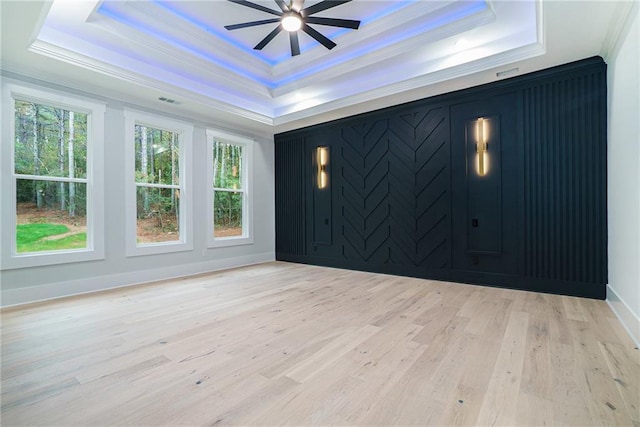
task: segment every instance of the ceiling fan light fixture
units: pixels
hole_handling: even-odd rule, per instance
[[[302,19],[298,13],[292,12],[283,13],[281,22],[282,26],[286,31],[290,32],[299,31],[302,26]]]
[[[310,16],[323,11],[347,3],[353,0],[321,0],[308,7],[303,7],[304,0],[291,0],[288,6],[284,0],[274,0],[281,12],[247,0],[227,0],[227,1],[276,16],[278,17],[224,26],[228,31],[268,24],[279,23],[276,27],[254,47],[254,50],[261,50],[271,42],[278,34],[284,30],[288,32],[292,57],[300,54],[299,35],[298,31],[301,30],[329,50],[335,47],[336,43],[312,27],[310,24],[352,29],[357,30],[361,24],[359,20],[331,18]]]

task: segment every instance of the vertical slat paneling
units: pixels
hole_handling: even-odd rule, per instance
[[[606,170],[606,65],[599,57],[514,79],[505,89],[502,83],[414,103],[341,121],[276,136],[276,249],[278,258],[334,266],[567,294],[603,298],[607,279]],[[509,272],[489,268],[485,259],[475,267],[456,264],[453,248],[457,239],[467,239],[468,217],[456,223],[453,207],[458,194],[454,184],[466,170],[453,167],[457,158],[455,132],[452,113],[481,100],[479,111],[468,111],[469,118],[486,114],[487,101],[507,93],[517,94],[517,153],[504,167],[513,167],[514,157],[520,169],[516,189],[508,186],[514,181],[503,180],[502,192],[513,191],[519,208],[502,217],[502,226],[509,229],[507,236],[516,240],[517,261]],[[310,173],[313,167],[305,145],[330,138],[333,173],[331,218],[321,215],[322,224],[331,224],[331,244],[316,248],[312,243],[311,228],[313,204],[304,202],[311,194]],[[514,100],[505,98],[497,102],[501,108],[514,108]],[[506,219],[516,217],[516,223],[508,226]]]
[[[524,216],[523,221],[525,242],[524,275],[531,278],[586,283],[606,283],[606,118],[602,100],[606,98],[604,71],[592,71],[542,83],[523,89],[524,101]]]
[[[600,155],[596,164],[596,170],[598,173],[596,180],[597,182],[596,186],[598,194],[605,195],[598,200],[596,221],[604,231],[598,234],[596,243],[598,250],[597,255],[597,259],[603,261],[598,264],[599,268],[597,276],[603,283],[607,283],[608,279],[608,256],[607,249],[608,245],[607,216],[607,149],[606,144],[602,144],[606,146],[600,149]],[[607,141],[607,97],[606,72],[602,71],[598,73],[596,84],[598,93],[597,97],[603,102],[597,102],[597,108],[596,112],[598,119],[597,124],[598,140]]]
[[[305,137],[277,139],[275,146],[275,164],[276,172],[275,176],[276,206],[276,254],[305,255],[306,242],[305,229],[305,163]]]

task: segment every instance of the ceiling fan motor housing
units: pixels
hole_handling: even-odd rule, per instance
[[[358,20],[316,17],[310,15],[353,1],[351,0],[324,0],[306,8],[299,7],[299,11],[293,8],[293,1],[289,6],[282,0],[274,0],[280,9],[279,11],[245,0],[229,0],[227,1],[280,17],[224,26],[228,31],[273,23],[279,24],[253,48],[260,51],[284,29],[289,33],[292,57],[300,54],[298,31],[302,30],[329,50],[333,49],[337,44],[313,28],[309,24],[321,25],[353,29],[358,29],[360,24]]]

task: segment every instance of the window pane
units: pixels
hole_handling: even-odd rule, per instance
[[[214,237],[228,237],[243,236],[243,231],[242,227],[243,219],[243,193],[237,192],[232,192],[214,191]]]
[[[16,185],[17,228],[16,232],[17,252],[21,253],[45,251],[79,249],[87,248],[86,205],[86,183],[67,183],[18,179]]]
[[[153,183],[169,185],[179,185],[179,145],[177,133],[139,125],[135,125],[135,156],[136,182],[141,183]]]
[[[180,241],[179,218],[179,190],[164,188],[137,187],[137,243],[148,243]]]
[[[242,146],[238,145],[230,144],[214,140],[213,153],[213,159],[214,187],[218,188],[233,189],[242,189]]]
[[[44,105],[23,101],[15,100],[15,173],[21,174],[78,178],[86,178],[87,146],[87,114],[80,113]]]

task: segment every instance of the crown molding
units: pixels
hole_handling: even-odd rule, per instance
[[[340,36],[338,46],[332,50],[332,56],[336,56],[336,52],[342,51],[347,53],[361,49],[364,42],[375,41],[385,35],[403,29],[412,21],[424,20],[427,14],[436,12],[455,3],[449,0],[445,2],[417,2],[392,13],[392,14],[368,23],[357,30]],[[319,45],[317,49],[313,49],[289,61],[278,64],[273,67],[273,75],[276,80],[282,80],[302,72],[307,68],[313,68],[327,60],[327,50]]]
[[[104,16],[98,13],[96,23],[100,29],[122,40],[127,44],[134,44],[139,47],[138,52],[158,52],[164,55],[167,65],[201,72],[205,75],[214,74],[218,80],[233,86],[238,90],[246,92],[250,91],[257,96],[270,97],[269,89],[272,79],[270,66],[262,61],[226,43],[218,43],[214,52],[210,51],[212,47],[205,42],[210,39],[210,35],[194,25],[186,25],[182,19],[171,21],[171,13],[158,7],[159,14],[153,17],[154,21],[160,21],[172,32],[180,34],[180,38],[172,36],[168,39],[175,44],[153,37],[140,37],[140,32],[144,30],[135,29],[108,16]],[[136,13],[140,13],[136,5],[143,2],[133,2],[131,7]],[[251,75],[241,75],[240,70],[251,69]],[[180,43],[192,43],[185,48]]]
[[[276,115],[274,122],[276,126],[282,125],[316,115],[324,114],[334,110],[345,108],[383,98],[413,91],[417,89],[496,68],[545,54],[545,49],[541,44],[536,43],[531,45],[498,54],[492,56],[428,74],[348,97],[335,100],[308,109],[286,114]]]
[[[616,13],[612,19],[601,49],[601,55],[607,63],[615,56],[620,47],[621,40],[624,40],[624,36],[628,31],[634,17],[639,13],[640,5],[637,1],[631,1],[629,2],[621,2]]]
[[[226,102],[221,101],[215,98],[169,84],[113,66],[55,46],[37,39],[30,47],[29,50],[64,62],[147,88],[157,90],[163,93],[174,95],[189,101],[193,101],[211,108],[265,124],[273,125],[273,116],[264,114]],[[27,76],[47,81],[49,77],[44,70],[38,73],[31,73]],[[87,88],[75,83],[65,82],[68,86],[95,93],[96,87]],[[104,93],[99,95],[112,96],[111,92]],[[24,73],[20,70],[16,70],[17,73]]]
[[[423,46],[460,34],[469,30],[483,26],[495,21],[495,14],[488,8],[481,12],[471,15],[447,25],[408,39],[400,43],[395,43],[358,57],[356,63],[357,69],[354,65],[354,58],[345,58],[337,65],[333,65],[323,70],[296,80],[291,83],[273,88],[271,92],[274,98],[288,94],[308,85],[330,79],[359,70],[363,70],[369,67],[374,67],[382,62],[401,55],[413,54],[416,49],[416,45]],[[404,79],[404,76],[397,76],[397,79]],[[344,56],[350,54],[346,52]]]

